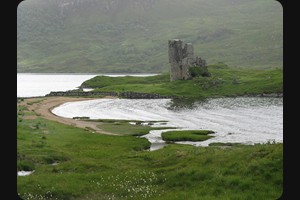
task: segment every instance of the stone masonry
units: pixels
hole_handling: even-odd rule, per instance
[[[178,80],[186,80],[191,78],[191,76],[189,72],[189,67],[193,66],[204,67],[202,68],[207,68],[206,63],[206,61],[197,56],[195,59],[194,55],[194,51],[193,46],[191,43],[187,43],[183,45],[182,41],[178,39],[172,39],[174,40],[169,40],[169,47],[168,51],[169,55],[170,71],[170,79],[171,81]]]

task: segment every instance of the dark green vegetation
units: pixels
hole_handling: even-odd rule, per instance
[[[244,144],[238,143],[228,143],[216,142],[212,142],[214,143],[210,143],[209,146],[239,146]]]
[[[208,135],[214,133],[213,131],[207,130],[187,130],[185,131],[171,131],[163,132],[162,135],[162,139],[169,142],[172,141],[172,142],[179,141],[203,141],[211,138],[214,136]]]
[[[205,68],[197,66],[190,66],[189,68],[189,72],[192,78],[197,77],[203,76],[204,77],[209,77],[210,75],[210,74],[207,69],[208,68]]]
[[[179,80],[171,82],[168,74],[146,77],[110,77],[98,76],[86,81],[81,85],[84,87],[96,89],[93,91],[109,91],[122,92],[127,91],[147,93],[154,93],[172,96],[194,98],[213,97],[228,96],[251,95],[266,93],[283,93],[283,69],[270,69],[266,70],[231,68],[224,64],[220,63],[219,64],[207,66],[211,76],[209,77],[196,77],[191,80]]]
[[[254,145],[246,146],[240,145],[229,147],[225,149],[217,147],[197,147],[186,145],[170,144],[162,149],[151,152],[142,150],[150,146],[146,139],[128,135],[129,129],[124,132],[125,136],[114,136],[97,134],[86,130],[43,119],[27,109],[26,106],[18,106],[17,131],[17,156],[18,170],[36,170],[32,175],[17,178],[17,192],[24,199],[48,199],[75,200],[91,199],[95,200],[122,199],[131,199],[180,200],[184,199],[195,200],[202,199],[206,200],[217,199],[254,199],[275,200],[282,194],[283,182],[283,145],[272,143],[261,145]],[[112,120],[104,120],[98,123],[117,123]],[[120,121],[121,126],[125,121]]]
[[[193,43],[196,54],[206,60],[208,64],[224,62],[232,66],[242,67],[269,68],[283,66],[283,9],[279,2],[272,0],[233,0],[229,1],[219,0],[134,0],[66,0],[62,1],[56,0],[26,0],[19,5],[17,16],[17,72],[95,72],[99,73],[110,72],[160,72],[168,70],[168,40],[175,38],[181,39],[185,42]]]

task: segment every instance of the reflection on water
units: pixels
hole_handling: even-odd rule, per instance
[[[273,105],[278,106],[282,106],[283,104],[283,98],[273,97],[275,98],[265,97],[237,97],[235,98],[212,98],[208,99],[205,101],[199,101],[195,103],[197,107],[201,107],[207,109],[226,108],[230,109],[233,108],[239,108],[264,107],[268,107]]]
[[[199,100],[200,99],[186,98],[182,98],[178,99],[173,99],[166,105],[169,110],[178,111],[186,109],[193,109],[197,107],[199,103],[203,102],[203,103],[207,101],[207,99]]]
[[[189,98],[181,99],[173,99],[169,101],[167,105],[166,105],[168,109],[176,111],[189,110],[191,110],[201,108],[209,109],[226,108],[231,109],[229,108],[242,107],[250,107],[255,106],[253,107],[262,106],[269,106],[273,105],[282,106],[283,104],[283,98],[279,97],[234,97],[230,98],[203,98],[202,100]]]
[[[264,143],[271,140],[277,142],[283,142],[283,98],[263,97],[239,97],[237,98],[224,98],[208,99],[200,101],[186,100],[181,101],[168,99],[99,99],[87,101],[66,103],[54,109],[53,112],[57,115],[71,118],[77,116],[87,116],[93,119],[120,119],[149,121],[164,120],[169,121],[165,124],[155,124],[152,126],[163,127],[178,127],[178,130],[193,130],[206,129],[215,131],[214,135],[215,137],[205,141],[199,142],[179,142],[185,144],[191,144],[197,146],[205,146],[213,142],[234,143],[234,142],[247,144]],[[147,138],[151,143],[155,144],[154,149],[161,144],[165,144],[161,137],[161,133],[168,130],[154,130],[142,137]]]

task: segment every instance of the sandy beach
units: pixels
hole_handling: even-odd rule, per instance
[[[58,116],[52,113],[51,110],[56,107],[67,102],[68,102],[91,100],[96,98],[71,97],[43,97],[39,98],[27,98],[19,104],[27,107],[29,111],[34,111],[37,115],[49,120],[52,120],[58,122],[76,127],[87,129],[97,133],[113,135],[118,135],[110,132],[104,131],[98,126],[102,124],[100,123],[102,122],[95,122],[79,120],[78,119],[66,118]],[[103,98],[117,98],[108,96],[106,97]],[[37,116],[29,116],[33,118]]]

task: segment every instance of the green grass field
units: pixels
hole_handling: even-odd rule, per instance
[[[270,69],[266,70],[256,69],[244,69],[229,67],[221,62],[220,64],[208,66],[208,69],[211,74],[211,77],[198,77],[191,80],[179,80],[170,82],[169,74],[165,74],[148,77],[110,77],[98,76],[86,81],[81,85],[84,87],[91,88],[95,88],[94,91],[109,91],[122,92],[127,91],[147,93],[156,93],[160,94],[180,97],[195,98],[229,96],[252,95],[266,93],[283,93],[283,69]]]
[[[65,125],[44,119],[24,107],[18,107],[17,128],[17,170],[35,170],[32,175],[17,178],[17,192],[22,199],[49,199],[76,200],[91,199],[95,200],[122,199],[131,199],[180,200],[184,199],[195,200],[202,199],[206,200],[219,199],[259,199],[274,200],[281,196],[283,189],[283,145],[274,143],[245,146],[237,145],[226,148],[214,147],[196,147],[188,145],[170,144],[162,149],[153,152],[142,150],[149,147],[149,143],[145,138],[141,138],[130,135],[130,126],[127,126],[123,136],[114,136],[97,134],[86,130]],[[111,124],[115,122],[105,120],[99,123]],[[116,122],[125,127],[126,122]],[[36,116],[37,118],[28,118],[28,116]],[[136,131],[133,127],[132,134]],[[111,132],[117,128],[111,128]]]

